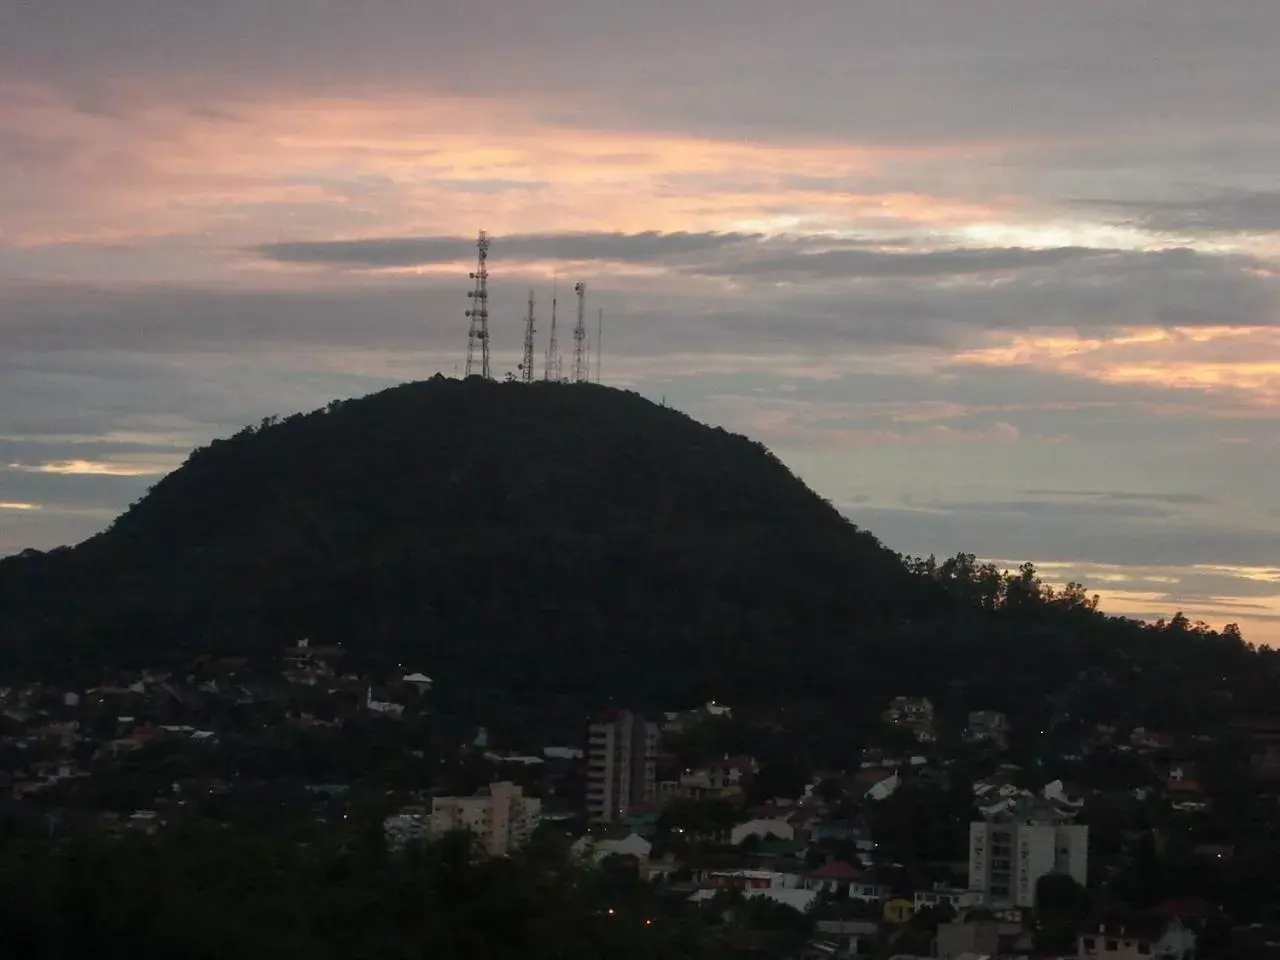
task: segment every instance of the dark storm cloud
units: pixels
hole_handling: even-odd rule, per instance
[[[1077,206],[1115,215],[1134,225],[1156,232],[1191,235],[1270,233],[1280,231],[1280,191],[1238,191],[1195,199],[1105,199],[1072,201]]]
[[[869,241],[806,237],[765,238],[762,234],[734,233],[632,233],[575,233],[495,237],[492,255],[511,261],[550,259],[612,263],[680,265],[684,272],[701,276],[767,279],[789,277],[820,279],[863,278],[930,278],[1051,267],[1071,261],[1115,256],[1117,251],[1082,247],[1030,248],[956,248],[921,252],[865,249]],[[359,267],[408,267],[457,262],[472,256],[473,238],[441,236],[275,243],[256,246],[248,252],[274,262],[294,264],[329,264]]]
[[[592,261],[639,264],[665,262],[690,254],[702,254],[761,240],[762,235],[739,233],[670,233],[648,232],[633,234],[599,232],[503,236],[494,240],[494,254],[515,261],[542,260]],[[261,245],[249,251],[265,259],[283,263],[306,264],[336,264],[363,267],[404,267],[457,262],[474,256],[474,238],[436,236],[432,237],[378,238],[317,242],[285,242]]]
[[[245,94],[284,89],[325,95],[409,87],[478,95],[530,97],[566,118],[599,124],[694,128],[715,134],[839,136],[855,132],[864,139],[946,140],[1001,135],[1028,136],[1180,125],[1190,117],[1223,123],[1269,115],[1277,73],[1274,0],[1208,4],[1200,0],[1080,0],[1066,5],[1056,0],[900,0],[882,5],[810,0],[796,10],[772,0],[691,0],[678,4],[551,0],[531,4],[494,0],[371,0],[357,5],[321,0],[120,0],[107,4],[70,0],[10,1],[0,7],[0,77],[53,82],[79,91],[87,109],[104,109],[110,77],[149,85],[152,98],[181,89]]]
[[[719,290],[666,288],[597,271],[590,279],[591,295],[608,308],[614,346],[620,354],[645,355],[690,351],[771,353],[800,350],[818,353],[841,347],[906,346],[956,348],[978,345],[984,331],[1064,327],[1093,331],[1140,326],[1263,326],[1277,323],[1277,281],[1258,272],[1256,260],[1174,251],[1049,258],[1049,264],[1002,272],[998,284],[977,273],[955,283],[951,265],[1008,264],[1023,258],[977,251],[946,251],[924,263],[938,274],[921,276],[885,263],[917,254],[853,253],[869,273],[849,284],[781,285],[760,283],[726,301]],[[462,267],[456,277],[396,278],[374,282],[275,290],[174,284],[104,285],[61,283],[0,283],[0,332],[11,358],[26,351],[114,350],[159,353],[274,345],[287,349],[314,346],[450,348],[464,325],[467,280]],[[529,286],[537,286],[540,304],[550,297],[542,278],[501,274],[496,261],[490,304],[496,339],[514,349]],[[677,237],[670,246],[699,252],[665,256],[732,259],[741,245],[759,243],[747,235],[706,234]],[[670,235],[617,236],[617,249],[660,265]],[[547,246],[532,240],[526,249],[580,254],[596,248],[594,239],[551,237]],[[436,255],[466,256],[467,245],[432,241]],[[770,243],[770,249],[794,249],[812,241]],[[336,256],[320,244],[314,256]],[[506,243],[493,249],[514,257]]]
[[[838,250],[817,252],[793,251],[788,255],[766,256],[686,268],[688,272],[711,276],[768,278],[777,277],[820,279],[863,278],[921,278],[966,275],[1055,266],[1069,261],[1103,257],[1116,252],[1082,247],[1061,247],[1046,249],[1000,248],[950,249],[925,252],[887,252],[864,250]]]

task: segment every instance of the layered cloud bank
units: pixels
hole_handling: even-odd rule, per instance
[[[875,6],[808,1],[796,15],[772,3],[696,0],[676,8],[558,0],[529,8],[374,0],[357,8],[318,0],[83,4],[49,1],[0,10],[0,436],[0,552],[74,541],[95,531],[198,444],[260,418],[461,366],[473,233],[491,231],[496,368],[514,370],[529,289],[545,319],[558,277],[564,320],[568,286],[583,278],[606,318],[603,378],[764,440],[811,483],[897,550],[1039,560],[1050,578],[1095,584],[1115,612],[1240,621],[1250,639],[1280,641],[1280,506],[1273,492],[1280,428],[1280,200],[1272,176],[1280,154],[1269,95],[1280,79],[1270,2],[1247,0],[1219,9],[1198,3],[907,0]]]

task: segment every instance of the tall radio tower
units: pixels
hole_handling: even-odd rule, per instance
[[[474,288],[468,295],[472,302],[471,308],[465,314],[470,320],[465,376],[469,378],[476,371],[483,379],[490,379],[490,357],[488,316],[487,263],[489,240],[486,231],[480,231],[477,242],[478,253],[476,270],[469,275],[475,283]],[[480,352],[479,372],[474,370],[477,344]]]
[[[544,380],[553,381],[559,381],[561,377],[557,337],[557,300],[558,302],[556,280],[553,276],[553,293],[549,339],[544,364]]]
[[[531,290],[529,294],[528,311],[525,323],[525,330],[522,361],[520,365],[521,381],[527,384],[533,382],[535,319],[535,292]]]
[[[576,382],[586,382],[590,379],[586,351],[585,301],[586,287],[585,282],[577,282],[574,288],[577,298],[577,319],[573,334],[575,345],[574,362],[572,374],[572,380]]]

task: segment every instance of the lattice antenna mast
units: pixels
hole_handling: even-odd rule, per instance
[[[525,329],[522,361],[520,365],[521,379],[526,384],[533,382],[535,319],[535,295],[532,289],[529,294],[528,305],[528,311],[525,323]]]
[[[573,334],[575,345],[574,364],[571,378],[576,382],[587,382],[589,378],[589,366],[586,350],[585,304],[586,284],[582,282],[577,282],[574,288],[577,299],[577,319]]]
[[[472,302],[471,307],[466,313],[470,320],[465,376],[469,377],[477,372],[483,379],[490,379],[490,359],[488,299],[488,275],[487,262],[490,243],[486,231],[480,231],[477,242],[477,269],[469,275],[474,282],[474,288],[468,295]],[[477,349],[480,355],[479,370],[475,370]]]
[[[600,376],[602,349],[603,310],[599,309],[598,314],[596,349],[596,359],[595,382],[600,384]]]
[[[560,381],[560,362],[557,338],[557,316],[558,288],[556,279],[553,275],[553,293],[549,339],[544,364],[544,380],[553,381]]]

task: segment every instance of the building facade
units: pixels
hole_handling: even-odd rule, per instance
[[[435,837],[454,830],[468,830],[477,836],[487,853],[492,856],[502,856],[517,848],[529,839],[540,820],[541,802],[535,798],[524,797],[521,787],[509,782],[500,782],[489,785],[487,792],[471,797],[438,797],[433,799],[430,831]]]
[[[982,895],[982,903],[996,908],[1009,906],[1034,907],[1037,882],[1049,873],[1062,873],[1070,876],[1083,886],[1087,884],[1088,848],[1088,826],[1072,824],[1051,808],[1016,807],[970,826],[969,889]]]
[[[632,806],[654,801],[656,793],[656,757],[659,741],[659,726],[630,711],[614,710],[601,715],[588,729],[586,806],[589,820],[596,823],[614,823],[623,820]]]

